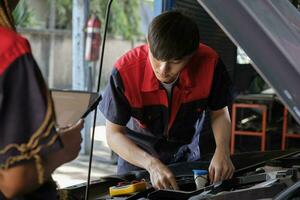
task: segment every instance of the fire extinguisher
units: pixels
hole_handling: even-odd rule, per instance
[[[99,57],[100,46],[101,42],[101,33],[100,35],[101,22],[98,17],[94,14],[92,14],[87,23],[86,34],[86,39],[85,56],[85,60],[90,61],[97,61]]]

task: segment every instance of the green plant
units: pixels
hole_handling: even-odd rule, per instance
[[[114,1],[112,5],[109,25],[108,30],[109,35],[113,37],[120,37],[129,40],[133,41],[141,35],[140,30],[140,17],[139,13],[140,9],[140,0],[122,0],[118,1]],[[55,24],[57,29],[72,29],[72,0],[56,0],[56,19]],[[15,22],[19,27],[38,27],[39,25],[38,21],[33,10],[29,8],[27,1],[21,0],[14,12],[14,16]],[[90,0],[90,13],[96,13],[102,22],[104,26],[106,7],[108,3],[108,0]],[[47,0],[48,8],[50,8],[51,0]]]
[[[56,28],[61,29],[71,29],[72,25],[72,0],[56,0]],[[48,0],[49,8],[50,6],[50,1],[52,0]]]
[[[128,40],[133,40],[137,37],[141,35],[139,30],[140,26],[140,17],[139,13],[140,4],[140,0],[124,0],[120,1],[114,1],[112,5],[109,25],[108,30],[109,33],[114,36],[118,36]],[[106,6],[108,2],[107,0],[91,0],[91,12],[96,12],[103,23],[105,19]]]
[[[38,25],[38,23],[35,17],[35,15],[33,11],[29,9],[27,2],[25,0],[21,0],[18,5],[13,12],[14,21],[16,26],[27,28],[29,27],[33,27],[37,25]]]
[[[116,37],[121,37],[128,40],[134,40],[142,34],[139,32],[140,24],[139,10],[140,6],[140,0],[122,0],[120,1],[114,1],[112,5],[110,19],[109,27],[108,28],[108,32],[111,36]],[[72,25],[72,0],[56,0],[56,27],[63,29],[70,29]],[[106,7],[109,0],[90,0],[90,13],[96,13],[100,19],[104,24],[105,18]]]

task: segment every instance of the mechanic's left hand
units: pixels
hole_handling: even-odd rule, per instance
[[[233,174],[235,169],[230,158],[230,156],[229,149],[227,152],[225,149],[221,148],[216,148],[215,152],[210,164],[209,169],[209,178],[211,183],[214,183],[219,181],[228,179],[232,178]]]

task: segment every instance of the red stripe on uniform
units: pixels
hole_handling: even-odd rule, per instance
[[[143,89],[144,77],[148,78],[154,76],[152,69],[148,60],[148,49],[147,45],[144,45],[139,48],[136,48],[130,51],[124,56],[117,61],[115,65],[120,75],[123,82],[124,89],[124,93],[131,107],[140,108],[144,106],[153,105],[162,105],[167,106],[168,102],[166,92],[163,90],[159,90],[159,84],[157,79],[155,79],[156,83],[151,89],[151,91],[144,92]]]
[[[142,98],[142,102],[140,102],[140,107],[145,106],[158,105],[162,105],[166,107],[168,107],[168,100],[166,91],[161,89],[162,90],[158,90],[151,92],[144,92],[141,94]]]
[[[179,86],[175,86],[173,90],[173,94],[171,114],[169,122],[168,127],[171,128],[175,120],[177,113],[179,109],[182,104],[191,102],[197,100],[204,99],[208,98],[212,85],[214,74],[214,70],[218,60],[217,54],[210,48],[206,46],[201,44],[197,54],[193,56],[185,68],[180,75]]]
[[[11,30],[6,28],[0,27],[0,75],[2,75],[14,60],[23,55],[31,52],[30,46],[27,40],[19,35],[15,32]]]
[[[168,100],[166,91],[159,89],[159,81],[156,79],[151,66],[148,60],[148,49],[147,45],[145,45],[134,49],[118,60],[115,66],[119,72],[123,83],[125,92],[124,93],[131,107],[138,108],[142,108],[143,106],[158,105],[163,105],[168,107]],[[218,56],[215,51],[208,47],[201,44],[198,50],[181,73],[180,76],[178,85],[173,88],[173,95],[171,113],[168,126],[171,128],[173,124],[179,109],[182,104],[194,101],[208,98],[212,84],[215,66],[218,60]]]

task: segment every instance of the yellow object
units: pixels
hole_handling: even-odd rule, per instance
[[[134,183],[130,183],[125,185],[117,186],[113,186],[109,188],[109,192],[111,197],[116,196],[126,195],[141,191],[146,190],[146,182],[142,181],[140,182]]]

